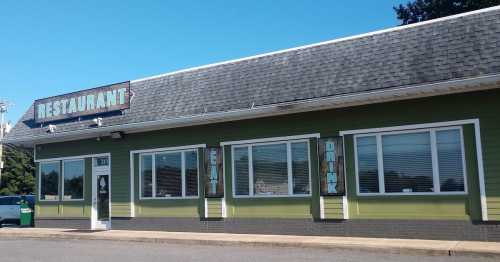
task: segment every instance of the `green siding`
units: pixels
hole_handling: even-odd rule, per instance
[[[341,196],[325,196],[324,198],[323,196],[324,215],[324,219],[342,219],[344,218],[343,205],[343,200]]]
[[[113,216],[122,216],[130,213],[129,151],[135,150],[196,144],[218,145],[221,141],[226,141],[318,133],[323,137],[338,135],[339,131],[346,130],[404,125],[479,118],[481,122],[481,136],[490,219],[500,220],[500,160],[500,121],[498,121],[498,101],[500,101],[500,90],[494,90],[411,100],[289,115],[237,121],[207,125],[169,129],[144,133],[128,134],[121,140],[115,140],[105,137],[98,141],[94,139],[41,145],[37,150],[38,159],[110,152],[112,156],[112,188]],[[477,183],[468,185],[474,187],[469,196],[383,197],[356,197],[353,168],[348,162],[346,163],[350,218],[420,218],[439,219],[443,218],[466,219],[477,217]],[[312,162],[312,198],[233,199],[231,189],[231,174],[230,147],[225,146],[225,182],[228,217],[258,217],[309,218],[318,216],[317,168],[316,163]],[[197,201],[189,202],[190,207],[180,209],[183,215],[194,215],[198,216],[204,212],[201,198]],[[138,201],[136,196],[136,207],[145,215],[149,213],[171,215],[172,212],[155,211],[158,207],[150,206],[146,208],[151,203]],[[475,143],[467,138],[468,171],[470,176],[477,178],[477,167],[468,165],[475,156],[468,150],[475,147]],[[176,202],[186,204],[186,201],[156,201],[154,205],[172,205]],[[346,148],[346,160],[353,157],[351,149]],[[311,154],[311,160],[315,155],[314,150]]]
[[[207,211],[208,218],[221,218],[222,216],[222,203],[223,199],[217,198],[209,198],[207,199],[207,203],[208,213]]]

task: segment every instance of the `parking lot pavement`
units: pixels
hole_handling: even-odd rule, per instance
[[[256,261],[260,262],[269,261],[277,262],[282,261],[290,262],[297,261],[325,261],[352,262],[356,261],[371,262],[390,262],[394,261],[423,262],[432,262],[445,261],[462,262],[478,261],[491,262],[499,260],[493,258],[460,256],[458,257],[393,254],[331,249],[321,249],[278,247],[259,247],[191,245],[181,245],[161,243],[147,243],[91,240],[60,240],[12,239],[0,239],[0,261],[5,262],[32,261],[61,262],[103,261],[108,262],[117,261],[121,262],[130,261],[138,262],[143,261],[153,262],[160,261],[201,261],[205,262],[242,261]]]

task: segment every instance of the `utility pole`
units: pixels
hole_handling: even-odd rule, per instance
[[[8,102],[4,100],[0,100],[0,188],[2,184],[1,180],[2,170],[4,166],[3,157],[3,141],[6,130],[5,117],[5,115],[7,111],[7,107],[9,106],[9,102]]]

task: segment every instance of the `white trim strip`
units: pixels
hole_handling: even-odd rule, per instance
[[[343,218],[345,219],[349,219],[348,201],[347,196],[347,191],[345,196],[344,194],[343,198],[342,196],[343,206]]]
[[[222,206],[221,213],[222,218],[227,218],[227,209],[226,204],[225,197],[221,199],[221,203],[222,201],[221,206]]]
[[[100,157],[109,156],[112,154],[108,153],[98,153],[100,154],[95,154],[81,155],[64,157],[54,158],[40,159],[36,159],[33,161],[38,162],[57,161],[65,160],[78,159],[83,158]]]
[[[481,203],[482,217],[482,221],[489,221],[488,215],[487,200],[486,195],[485,184],[485,180],[484,167],[483,158],[482,145],[481,138],[480,123],[479,119],[476,119],[474,123],[475,133],[476,151],[476,155],[478,163],[479,183]]]
[[[324,198],[325,197],[321,196],[320,197],[319,201],[320,199],[319,205],[320,203],[320,219],[325,219],[324,201]]]
[[[486,8],[464,13],[430,20],[417,23],[389,28],[356,35],[321,42],[277,51],[237,59],[214,63],[206,65],[184,69],[148,77],[147,77],[129,81],[133,83],[150,80],[171,75],[199,70],[222,65],[230,64],[279,54],[325,45],[358,39],[390,32],[395,32],[405,30],[411,28],[419,27],[444,21],[456,19],[462,17],[488,12],[500,9],[500,6],[493,6],[495,7]]]
[[[205,218],[208,218],[208,212],[209,214],[208,209],[208,199],[206,198],[204,198],[204,212]]]
[[[130,217],[135,217],[135,183],[134,168],[134,153],[132,152],[129,153],[130,168],[129,172],[130,182]]]
[[[221,146],[230,145],[235,145],[252,144],[270,142],[275,142],[284,141],[295,140],[313,138],[320,138],[320,133],[313,133],[311,134],[298,135],[292,136],[274,137],[255,139],[243,140],[233,141],[229,141],[221,142],[220,144]]]
[[[146,153],[151,153],[169,151],[177,151],[194,149],[201,148],[206,148],[206,144],[195,144],[193,145],[179,146],[173,147],[155,148],[149,149],[135,150],[131,150],[130,152],[131,154]]]
[[[339,132],[340,136],[360,134],[380,133],[397,131],[410,130],[425,129],[441,127],[454,126],[469,124],[475,124],[478,119],[468,119],[466,120],[450,121],[442,122],[438,122],[422,124],[406,125],[389,127],[375,128],[363,129],[351,130],[341,131]]]

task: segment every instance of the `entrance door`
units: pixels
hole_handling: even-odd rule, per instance
[[[111,229],[110,209],[111,205],[110,196],[110,190],[111,188],[110,183],[111,181],[110,176],[111,176],[110,172],[109,157],[105,156],[106,157],[93,157],[93,168],[92,183],[93,187],[92,192],[92,223],[91,228],[95,230],[106,230]]]

